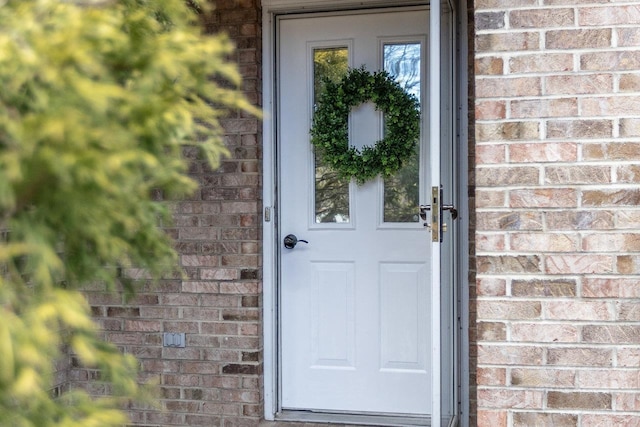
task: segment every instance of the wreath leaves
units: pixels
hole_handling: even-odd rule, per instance
[[[340,82],[325,81],[325,89],[320,96],[310,132],[312,144],[325,163],[333,169],[342,177],[355,178],[359,185],[379,175],[390,177],[401,168],[405,160],[412,156],[420,134],[420,114],[419,103],[416,97],[408,93],[385,71],[378,71],[371,74],[363,68],[350,69]],[[348,117],[352,108],[368,101],[373,102],[377,110],[384,112],[386,130],[384,138],[378,141],[372,146],[364,146],[361,151],[348,145]]]

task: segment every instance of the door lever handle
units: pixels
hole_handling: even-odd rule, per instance
[[[457,219],[458,217],[458,211],[454,206],[454,205],[449,204],[445,204],[443,205],[442,206],[442,211],[446,210],[450,211],[452,219],[453,220]],[[420,216],[423,221],[427,221],[427,214],[431,209],[431,205],[420,205],[419,208],[420,212]]]
[[[285,236],[283,241],[285,248],[289,249],[293,249],[297,244],[298,242],[309,243],[308,241],[302,239],[298,239],[295,235],[291,234],[287,234],[289,235]]]
[[[442,187],[433,186],[431,189],[431,204],[419,205],[419,214],[422,220],[425,221],[424,226],[431,231],[432,242],[442,242],[442,236],[443,232],[447,231],[447,227],[442,218],[442,213],[446,210],[450,212],[452,220],[456,220],[458,217],[458,211],[453,204],[447,204],[441,203],[443,192]],[[427,222],[427,212],[431,212],[431,219],[430,223]]]
[[[458,211],[453,205],[449,204],[443,204],[442,207],[443,210],[447,210],[450,211],[452,219],[453,220],[457,219],[458,215]]]
[[[419,214],[422,220],[425,221],[427,220],[427,212],[431,210],[431,205],[419,205]]]

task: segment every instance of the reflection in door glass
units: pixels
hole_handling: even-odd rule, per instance
[[[315,155],[315,223],[344,223],[349,222],[349,180],[338,177],[336,172],[326,166],[320,156]],[[348,69],[348,53],[347,48],[321,48],[314,50],[314,108],[324,88],[324,82],[327,78],[332,81],[337,81],[345,75]]]
[[[420,149],[417,145],[415,153],[393,177],[386,178],[384,182],[384,222],[407,223],[418,222],[419,188],[419,167]],[[409,93],[415,96],[420,100],[421,72],[421,43],[394,43],[383,45],[384,69],[393,76],[405,89]]]

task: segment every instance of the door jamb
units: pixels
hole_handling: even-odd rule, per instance
[[[459,337],[457,345],[457,353],[460,377],[458,381],[459,393],[459,427],[469,427],[470,417],[470,379],[469,316],[470,301],[468,284],[470,264],[470,239],[469,224],[471,213],[468,195],[469,145],[469,121],[468,90],[469,80],[468,11],[468,0],[457,0],[455,22],[456,46],[454,46],[454,53],[458,72],[454,81],[456,93],[455,101],[457,110],[455,127],[457,146],[454,153],[457,173],[455,186],[457,191],[455,200],[461,213],[458,229],[456,247],[458,254],[458,261],[456,274],[458,278],[456,282]]]
[[[276,114],[275,103],[276,95],[275,66],[276,51],[275,40],[275,13],[263,4],[262,28],[263,40],[263,53],[262,57],[263,77],[263,205],[264,212],[263,221],[263,341],[264,418],[269,421],[273,421],[278,408],[277,381],[279,369],[278,362],[278,340],[277,327],[278,299],[277,290],[278,272],[277,227],[276,196],[277,192],[276,179]]]

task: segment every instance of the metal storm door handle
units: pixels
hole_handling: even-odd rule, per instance
[[[442,206],[442,210],[446,210],[450,211],[452,220],[456,220],[458,217],[458,212],[454,205],[449,204],[445,204],[443,205]]]
[[[452,220],[458,219],[458,210],[451,204],[442,204],[441,202],[443,191],[441,187],[432,187],[431,204],[421,205],[419,206],[420,216],[423,221],[425,221],[424,226],[431,230],[431,242],[442,242],[443,233],[447,231],[447,224],[442,221],[442,214],[444,210],[450,211]],[[427,222],[427,212],[431,212],[431,223]]]

